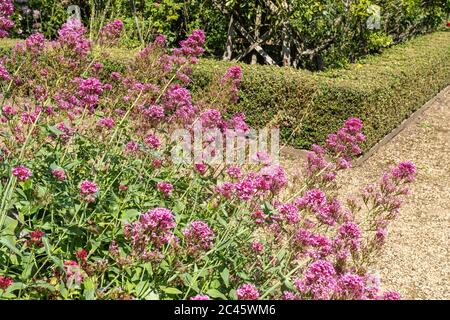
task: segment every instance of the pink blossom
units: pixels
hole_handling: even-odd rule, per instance
[[[257,253],[259,253],[263,251],[264,247],[264,245],[258,241],[256,241],[252,242],[252,246],[251,244],[252,250],[253,250]]]
[[[0,276],[0,289],[5,290],[13,284],[14,282],[11,278],[4,276]]]
[[[365,299],[365,282],[364,278],[356,274],[346,273],[340,277],[338,282],[339,286],[339,292],[343,299],[350,300],[348,299],[356,300],[360,300]]]
[[[297,207],[291,204],[284,204],[278,207],[278,209],[283,218],[285,219],[288,224],[296,224],[298,223],[300,219],[299,215],[299,211]]]
[[[310,265],[304,273],[302,281],[299,279],[295,281],[296,288],[302,293],[310,295],[312,299],[317,300],[326,300],[331,299],[337,290],[338,289],[336,277],[336,271],[331,263],[325,260],[317,260]]]
[[[191,297],[190,300],[211,300],[209,296],[207,295],[202,294],[198,294],[198,295]]]
[[[131,240],[134,250],[141,255],[145,252],[146,247],[151,244],[157,248],[159,248],[163,245],[169,243],[174,237],[172,231],[176,225],[174,216],[171,211],[165,208],[156,208],[140,215],[139,220],[130,224],[126,224],[124,230],[124,234],[127,239]]]
[[[57,180],[61,181],[64,181],[66,178],[65,171],[62,169],[53,169],[52,171],[51,169],[51,173]]]
[[[108,129],[112,129],[114,127],[115,123],[114,119],[107,117],[103,118],[102,118],[97,121],[97,126],[100,127],[104,127]]]
[[[122,32],[124,26],[122,21],[118,19],[115,19],[115,20],[109,23],[102,28],[99,33],[99,37],[100,43],[105,44],[113,45],[116,44]]]
[[[70,284],[74,285],[73,284],[77,285],[81,284],[85,276],[81,268],[76,261],[70,260],[67,261],[64,261],[64,270],[66,274],[66,281]]]
[[[4,67],[2,62],[0,60],[0,79],[4,81],[6,81],[10,80],[10,77],[8,72],[5,67]]]
[[[230,166],[232,167],[227,168],[226,172],[231,178],[235,178],[237,179],[241,177],[242,175],[241,169],[240,168],[235,166]]]
[[[205,164],[201,163],[198,163],[194,165],[195,170],[201,175],[204,175],[206,172],[208,168],[209,167]]]
[[[212,247],[214,237],[214,233],[211,229],[205,222],[196,220],[190,223],[187,228],[183,230],[183,233],[187,248],[190,253],[196,253],[199,251],[206,251]]]
[[[151,148],[152,149],[157,149],[160,147],[161,143],[159,139],[156,135],[152,134],[148,134],[144,139],[145,144]]]
[[[84,37],[86,30],[82,23],[76,18],[69,19],[69,21],[62,25],[61,29],[58,32],[58,37],[57,41],[61,46],[70,50],[74,53],[82,57],[86,56],[90,50],[91,46],[91,42]]]
[[[236,291],[237,295],[239,300],[257,300],[259,297],[259,293],[256,287],[252,284],[242,284]]]
[[[17,114],[17,109],[9,105],[6,105],[2,107],[2,111],[5,116],[10,117],[11,117]]]
[[[27,50],[33,55],[38,55],[45,47],[45,36],[41,33],[35,33],[31,35],[25,40]]]
[[[30,169],[23,165],[20,165],[12,169],[12,173],[19,181],[23,182],[29,179],[32,175],[32,173]]]
[[[84,196],[90,195],[94,194],[98,192],[98,188],[95,182],[89,181],[90,180],[85,180],[81,182],[80,187],[80,194]]]
[[[384,292],[382,298],[384,300],[401,300],[401,296],[398,292],[390,291],[386,291],[388,292]]]
[[[171,194],[173,190],[173,185],[168,182],[162,181],[157,183],[157,189],[165,195],[167,196]]]

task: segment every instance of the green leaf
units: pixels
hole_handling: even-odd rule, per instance
[[[227,299],[226,296],[216,289],[209,289],[206,294],[213,298],[218,298],[226,300]]]
[[[9,293],[10,293],[17,290],[25,289],[27,287],[26,284],[25,284],[21,282],[15,282],[7,288],[6,292]]]
[[[181,292],[179,289],[172,287],[160,287],[161,290],[168,294],[176,295],[178,294],[182,294],[182,290]]]
[[[229,287],[229,270],[226,268],[224,268],[220,274],[224,283],[227,288]]]
[[[21,252],[17,249],[15,244],[15,240],[13,237],[9,236],[5,236],[1,238],[0,239],[0,243],[4,244],[7,247],[16,254],[20,256],[22,256]]]
[[[54,126],[48,126],[48,130],[52,133],[56,134],[58,136],[62,134],[63,134],[65,133]]]

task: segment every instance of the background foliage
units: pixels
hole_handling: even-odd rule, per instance
[[[436,30],[450,10],[450,1],[443,0],[291,0],[292,9],[289,15],[289,22],[294,28],[301,41],[302,50],[315,49],[328,39],[333,38],[332,44],[317,54],[302,59],[299,66],[313,70],[346,65],[361,56],[380,51],[396,43],[401,42],[415,35]],[[149,42],[159,33],[166,34],[171,45],[176,44],[194,29],[198,28],[204,30],[207,35],[206,49],[209,55],[221,56],[225,47],[229,18],[215,8],[211,0],[135,0],[136,13],[143,42]],[[47,37],[54,38],[58,28],[67,18],[67,7],[71,4],[80,6],[84,23],[90,27],[90,38],[95,37],[98,30],[107,22],[115,18],[119,18],[124,21],[126,33],[122,40],[122,45],[129,47],[141,46],[141,42],[129,0],[109,0],[105,1],[93,0],[15,0],[17,11],[13,17],[17,26],[12,36],[24,37],[35,31],[41,30]],[[262,31],[271,30],[271,43],[266,50],[281,64],[281,59],[278,55],[278,47],[281,36],[281,16],[270,14],[263,6],[263,20]],[[225,1],[227,8],[239,14],[243,24],[251,33],[255,23],[256,7],[265,2],[251,0],[239,1]],[[368,7],[372,5],[381,6],[381,28],[377,30],[368,29],[366,23],[369,16]],[[238,41],[235,46],[238,51],[248,44]]]

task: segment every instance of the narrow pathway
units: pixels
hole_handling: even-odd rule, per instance
[[[365,185],[378,180],[383,171],[391,165],[403,160],[412,160],[418,168],[417,180],[412,187],[412,194],[408,196],[397,220],[391,224],[385,249],[377,266],[385,288],[399,291],[404,299],[450,299],[450,108],[450,87],[439,97],[428,109],[385,145],[381,146],[372,156],[359,166],[341,174],[339,181],[341,186],[345,186],[342,190],[342,194],[354,193]]]

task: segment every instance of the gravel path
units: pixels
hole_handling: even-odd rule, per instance
[[[378,179],[384,170],[399,161],[412,160],[418,168],[418,175],[412,189],[412,194],[408,196],[397,220],[391,224],[386,247],[377,266],[385,288],[399,291],[404,299],[450,299],[450,134],[450,87],[448,87],[430,107],[390,141],[381,147],[368,159],[360,165],[341,175],[339,184],[346,186],[342,189],[343,195],[355,192],[361,187]]]

